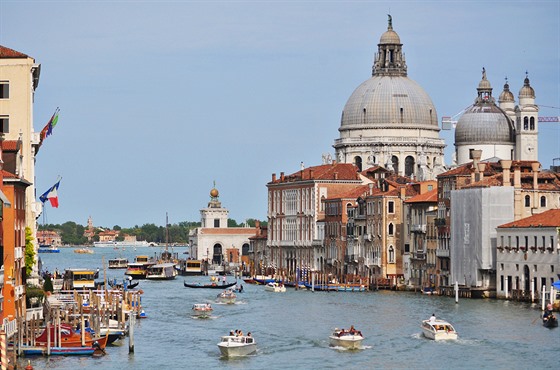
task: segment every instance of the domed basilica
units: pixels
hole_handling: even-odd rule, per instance
[[[375,165],[382,166],[399,174],[408,176],[420,181],[433,179],[444,170],[444,142],[440,137],[436,109],[428,94],[414,81],[407,77],[407,67],[399,35],[393,30],[391,16],[389,16],[388,27],[380,39],[372,70],[372,76],[355,89],[344,107],[339,130],[340,136],[334,143],[337,161],[341,163],[354,163],[361,171]]]

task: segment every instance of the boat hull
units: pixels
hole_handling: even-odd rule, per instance
[[[458,338],[458,334],[452,326],[452,325],[445,321],[441,320],[437,320],[433,322],[428,320],[424,320],[421,327],[424,337],[433,340],[437,341],[442,340],[455,340]]]
[[[549,328],[559,327],[558,326],[558,320],[554,317],[555,318],[549,318],[548,320],[544,320],[543,318],[543,326]]]
[[[329,337],[330,345],[334,347],[340,347],[348,349],[360,349],[362,346],[363,337],[358,335],[346,335],[339,337],[332,335]]]
[[[225,289],[233,286],[236,285],[236,282],[225,284],[208,284],[204,285],[198,284],[189,284],[185,282],[184,281],[184,286],[190,288],[199,288],[218,289]]]
[[[256,352],[257,348],[256,343],[252,337],[244,337],[224,336],[218,346],[223,357],[238,357],[250,355]]]

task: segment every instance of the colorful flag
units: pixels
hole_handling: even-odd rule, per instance
[[[57,208],[58,208],[58,196],[57,191],[59,186],[60,180],[60,178],[50,189],[40,196],[40,200],[41,200],[43,204],[48,200],[50,201],[52,207]]]
[[[40,137],[40,142],[41,142],[47,137],[51,135],[52,135],[52,131],[54,127],[57,124],[58,120],[59,109],[58,106],[53,115],[48,122],[45,127],[41,130]]]

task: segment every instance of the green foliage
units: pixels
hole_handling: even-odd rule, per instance
[[[28,286],[26,288],[26,296],[27,308],[32,307],[35,305],[32,302],[34,301],[33,298],[37,298],[35,306],[37,306],[38,307],[43,303],[44,297],[44,291],[40,287]]]
[[[44,281],[43,287],[43,291],[52,293],[54,290],[53,284],[51,279],[50,276],[46,275]]]
[[[33,243],[33,236],[30,228],[26,226],[25,231],[25,262],[26,276],[30,276],[32,272],[33,267],[35,263],[35,251]]]

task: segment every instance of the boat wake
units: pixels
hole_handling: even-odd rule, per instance
[[[357,348],[350,348],[339,346],[329,346],[329,348],[338,351],[352,352],[359,351],[373,348],[373,346],[366,345],[362,345]]]

